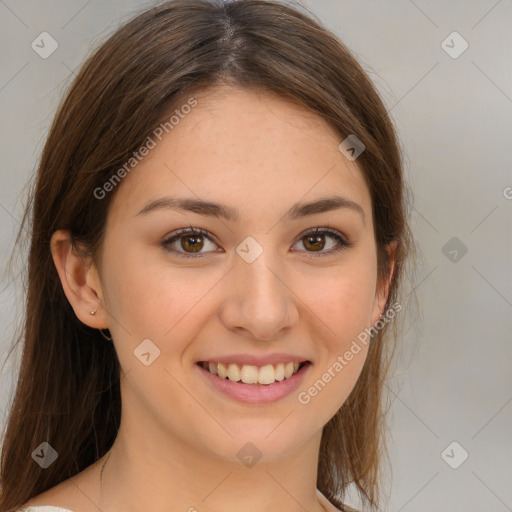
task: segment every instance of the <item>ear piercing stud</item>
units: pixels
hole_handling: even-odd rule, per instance
[[[107,336],[103,333],[102,329],[99,329],[99,330],[101,334],[106,340],[111,341],[112,341],[112,337]],[[90,315],[95,315],[95,314],[97,310],[96,308],[94,311],[90,311]]]

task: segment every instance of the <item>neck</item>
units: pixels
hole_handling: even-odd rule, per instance
[[[148,510],[156,511],[181,510],[189,512],[240,512],[270,512],[285,510],[289,512],[326,512],[325,499],[316,489],[317,468],[321,431],[313,438],[307,441],[295,452],[278,459],[264,461],[264,457],[251,467],[238,461],[223,459],[205,451],[198,452],[192,447],[167,437],[165,441],[157,435],[150,436],[127,434],[122,424],[112,449],[102,458],[97,506],[104,512],[119,510],[129,511]],[[140,442],[126,441],[139,438]]]

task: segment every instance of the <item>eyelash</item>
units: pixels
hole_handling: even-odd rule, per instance
[[[337,253],[353,246],[355,244],[347,240],[335,229],[317,227],[305,232],[299,237],[298,241],[309,235],[327,234],[336,240],[339,245],[337,248],[324,252],[320,252],[314,255],[314,251],[305,251],[311,253],[311,257],[319,257],[332,254]],[[164,240],[162,244],[165,250],[186,258],[200,258],[204,256],[204,253],[190,253],[177,251],[168,247],[175,241],[180,239],[178,238],[185,234],[196,235],[201,235],[207,238],[213,243],[215,243],[207,231],[200,228],[195,228],[191,226],[189,228],[181,229],[176,232],[170,237]]]

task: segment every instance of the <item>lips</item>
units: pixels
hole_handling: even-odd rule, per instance
[[[220,378],[199,364],[195,365],[197,369],[197,375],[213,389],[218,393],[224,396],[246,404],[264,404],[278,401],[293,393],[301,384],[313,365],[309,361],[300,365],[300,368],[290,377],[279,381],[269,382],[265,384],[259,382],[248,384],[241,381],[233,381],[229,378]]]

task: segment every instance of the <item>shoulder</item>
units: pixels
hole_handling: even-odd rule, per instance
[[[38,495],[33,497],[29,500],[20,508],[15,511],[18,512],[78,512],[78,509],[73,505],[77,505],[74,501],[70,501],[70,493],[68,487],[62,483],[50,489],[45,491]],[[60,505],[50,505],[53,504],[51,503]]]
[[[97,497],[95,493],[96,474],[92,465],[76,475],[65,480],[26,501],[16,512],[97,512],[98,508],[94,505],[94,501]],[[87,500],[84,496],[88,496]]]

